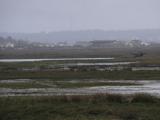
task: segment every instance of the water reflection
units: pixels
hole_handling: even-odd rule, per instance
[[[123,81],[117,80],[119,81],[105,81],[108,82],[112,82],[129,83],[134,83],[139,85],[132,85],[126,86],[128,85],[122,86],[101,86],[77,88],[42,88],[38,88],[20,89],[0,88],[0,96],[23,96],[27,95],[32,96],[37,96],[54,95],[85,95],[90,94],[105,93],[122,94],[128,94],[147,93],[153,95],[160,96],[160,81],[158,80],[142,80],[144,81],[136,80],[126,80],[128,81],[122,80]],[[90,82],[94,82],[96,80],[92,81],[90,79]],[[74,80],[70,81],[68,82],[74,82],[72,81]],[[101,82],[104,81],[103,79]]]

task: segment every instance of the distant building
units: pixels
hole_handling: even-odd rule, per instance
[[[144,46],[149,46],[150,44],[150,43],[139,40],[130,40],[132,41],[128,41],[127,40],[126,45],[130,47],[134,47],[138,48]]]
[[[8,42],[9,43],[0,44],[0,48],[14,48],[16,46],[12,43]]]
[[[12,43],[8,43],[4,46],[7,48],[14,48],[14,44]]]
[[[67,42],[58,42],[56,45],[56,46],[61,47],[69,46]]]

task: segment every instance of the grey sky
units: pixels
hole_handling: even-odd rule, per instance
[[[35,32],[48,31],[46,32],[52,31],[75,30],[93,29],[114,30],[126,30],[131,29],[160,28],[160,0],[0,0],[0,32]]]

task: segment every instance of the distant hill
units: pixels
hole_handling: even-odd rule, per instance
[[[93,30],[75,31],[68,31],[54,32],[44,33],[46,32],[36,33],[0,33],[0,36],[5,37],[11,36],[12,37],[15,39],[19,39],[26,40],[33,42],[51,43],[63,42],[65,41],[70,43],[78,41],[84,41],[101,40],[130,40],[137,39],[141,40],[146,41],[160,42],[160,29],[147,29],[143,30],[137,30],[119,31],[111,31],[97,30]]]

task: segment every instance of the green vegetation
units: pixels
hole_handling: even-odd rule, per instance
[[[123,70],[121,71],[76,71],[78,72],[70,71],[36,71],[32,72],[22,71],[1,71],[0,74],[0,79],[23,79],[21,78],[28,79],[46,79],[59,80],[63,80],[80,79],[103,79],[120,80],[140,80],[145,80],[143,79],[150,80],[159,80],[160,78],[160,71],[133,71]]]
[[[1,97],[0,100],[0,119],[3,120],[159,120],[160,118],[160,99],[151,96],[145,95],[127,96],[99,94],[100,95],[84,96],[68,96],[46,97]]]
[[[82,61],[41,61],[39,62],[33,62],[11,63],[0,63],[0,79],[19,79],[23,78],[40,79],[64,80],[73,79],[112,79],[110,80],[118,79],[116,80],[123,79],[130,79],[134,80],[138,79],[159,80],[160,78],[160,71],[133,71],[129,70],[113,71],[89,71],[81,70],[76,72],[74,71],[57,71],[53,69],[48,71],[49,67],[49,66],[53,66],[59,64],[68,63],[83,62]],[[106,62],[110,61],[114,62],[119,61],[141,61],[135,66],[154,65],[160,66],[159,48],[146,48],[142,50],[145,54],[144,56],[136,58],[131,55],[131,54],[136,49],[121,49],[119,48],[115,49],[117,50],[104,48],[80,49],[76,48],[78,49],[59,49],[61,50],[50,49],[39,51],[38,50],[32,51],[20,51],[16,50],[10,51],[0,51],[0,55],[3,59],[3,57],[11,55],[11,59],[14,55],[14,58],[25,58],[25,56],[28,58],[39,58],[36,55],[41,56],[40,58],[46,58],[61,57],[116,57],[116,59],[112,60],[100,60],[91,61],[94,62]],[[24,68],[29,69],[35,68],[36,70],[31,71],[23,70],[25,71],[21,70]],[[89,59],[85,61],[83,61],[84,62],[91,62]],[[42,55],[44,55],[49,57],[45,57]],[[26,55],[21,53],[26,53]],[[40,53],[42,52],[43,54]],[[8,58],[10,57],[5,57]]]
[[[111,82],[73,82],[75,83],[67,82],[56,82],[53,84],[56,84],[58,88],[74,88],[89,87],[93,87],[97,86],[95,87],[100,86],[126,86],[124,85],[128,86],[133,85],[137,85],[139,84],[129,83],[125,83],[121,82],[123,83]]]
[[[135,56],[132,54],[136,52],[144,53],[144,56],[141,57],[153,58],[159,56],[160,56],[160,51],[159,44],[158,46],[148,47],[133,48],[123,47],[115,47],[111,48],[111,47],[102,48],[98,48],[86,47],[88,48],[81,47],[83,48],[77,47],[70,47],[48,48],[37,48],[21,49],[1,49],[0,52],[0,58],[53,58],[60,57],[92,57],[114,57],[127,58],[131,58],[131,57],[135,59]]]
[[[49,86],[36,83],[32,82],[33,83],[29,82],[31,83],[28,82],[26,83],[0,83],[0,88],[6,88],[19,89],[33,88],[45,88],[49,87]]]
[[[0,88],[6,88],[19,89],[34,88],[50,88],[54,87],[59,88],[76,88],[87,87],[102,86],[127,86],[134,85],[138,85],[140,84],[132,83],[116,82],[101,82],[95,81],[91,82],[87,81],[83,81],[83,80],[79,82],[77,81],[72,82],[68,81],[60,81],[44,80],[34,80],[34,82],[17,82],[7,83],[3,82],[5,83],[0,83]]]

